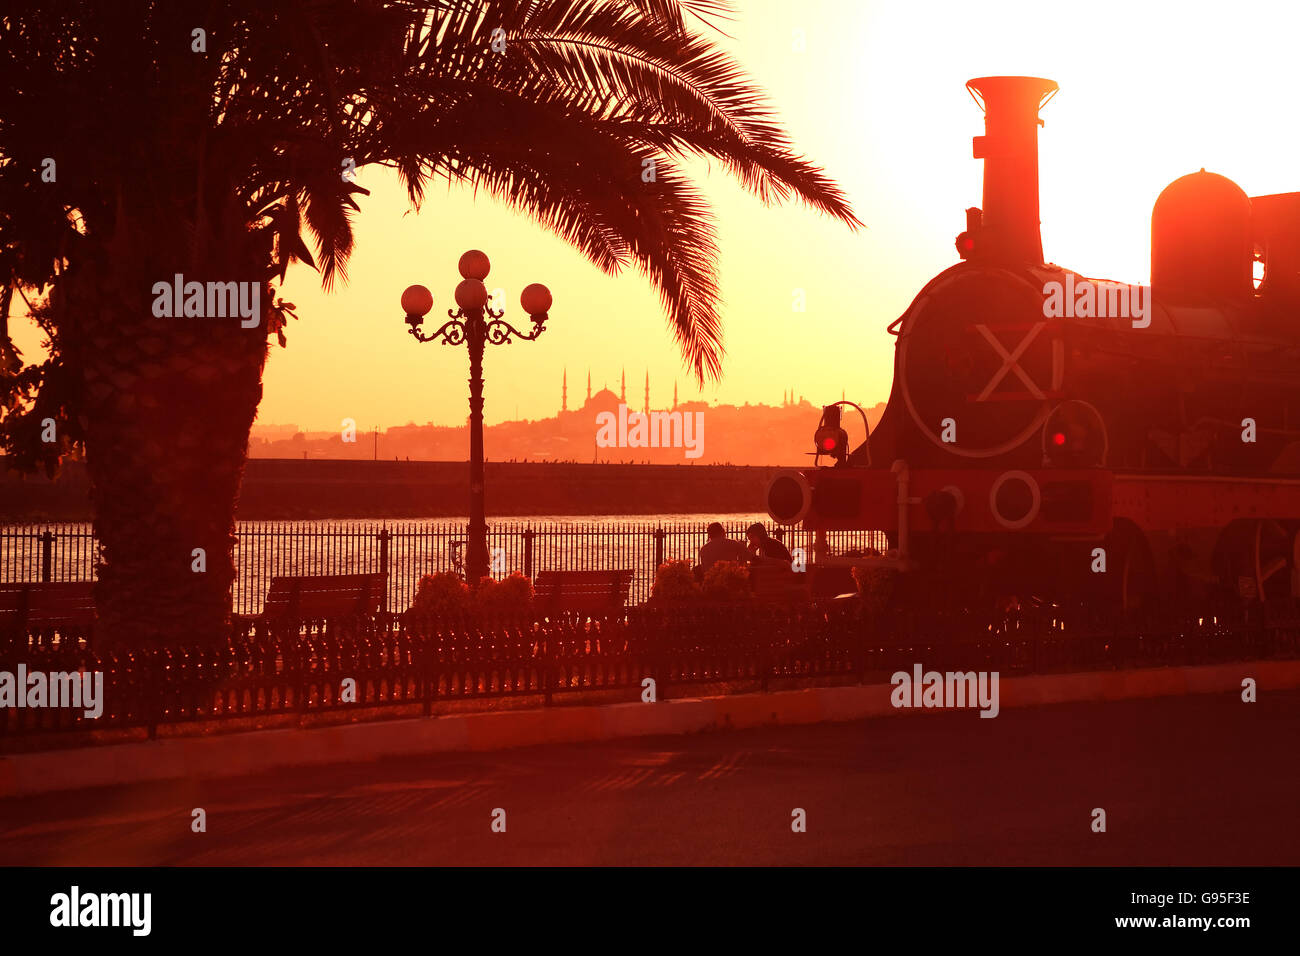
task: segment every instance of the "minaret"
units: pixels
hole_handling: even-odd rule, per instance
[[[562,405],[561,412],[567,411],[567,368],[565,368],[562,381]]]
[[[589,368],[587,376],[587,393],[586,398],[589,403],[591,396],[591,374]]]
[[[650,408],[650,388],[648,371],[647,369],[645,379],[644,413],[649,416]]]
[[[620,402],[624,404],[626,403],[626,373],[624,368],[622,372],[620,394]]]

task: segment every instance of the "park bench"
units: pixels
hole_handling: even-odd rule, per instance
[[[773,604],[792,604],[809,602],[812,598],[810,581],[811,577],[808,572],[795,572],[789,566],[769,565],[753,565],[749,570],[749,581],[756,603]]]
[[[272,578],[262,614],[240,618],[259,623],[291,622],[348,618],[373,618],[380,614],[389,576],[385,573],[307,576],[278,576]]]
[[[855,595],[858,589],[850,566],[840,566],[816,564],[808,567],[806,572],[810,577],[810,587],[813,600],[820,602]]]
[[[541,613],[573,612],[591,614],[615,612],[622,610],[625,604],[632,576],[632,570],[593,570],[589,571],[540,571],[534,584],[534,606]]]
[[[88,629],[95,621],[95,608],[92,591],[94,582],[42,582],[38,583],[0,583],[0,633],[22,633],[30,629]]]

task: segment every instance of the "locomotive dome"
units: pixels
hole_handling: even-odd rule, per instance
[[[1163,302],[1190,304],[1241,301],[1253,294],[1252,266],[1253,262],[1252,215],[1250,198],[1234,181],[1203,169],[1175,180],[1158,196],[1152,212],[1151,275],[1153,294]]]

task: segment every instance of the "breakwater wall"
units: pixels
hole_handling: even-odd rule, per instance
[[[713,514],[766,511],[764,493],[769,479],[781,469],[773,466],[588,464],[535,462],[488,462],[485,469],[488,516],[555,514],[560,515]],[[237,517],[247,520],[371,517],[459,517],[469,513],[468,463],[460,462],[252,459],[247,465]],[[67,462],[55,480],[0,470],[0,522],[90,521],[89,487],[83,462]]]

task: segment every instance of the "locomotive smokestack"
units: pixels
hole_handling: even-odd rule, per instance
[[[972,138],[974,158],[985,160],[983,183],[983,205],[979,243],[980,255],[1009,262],[1043,264],[1039,214],[1038,143],[1039,111],[1058,89],[1058,84],[1048,79],[1016,76],[996,76],[973,79],[966,86],[985,112],[986,134]]]

